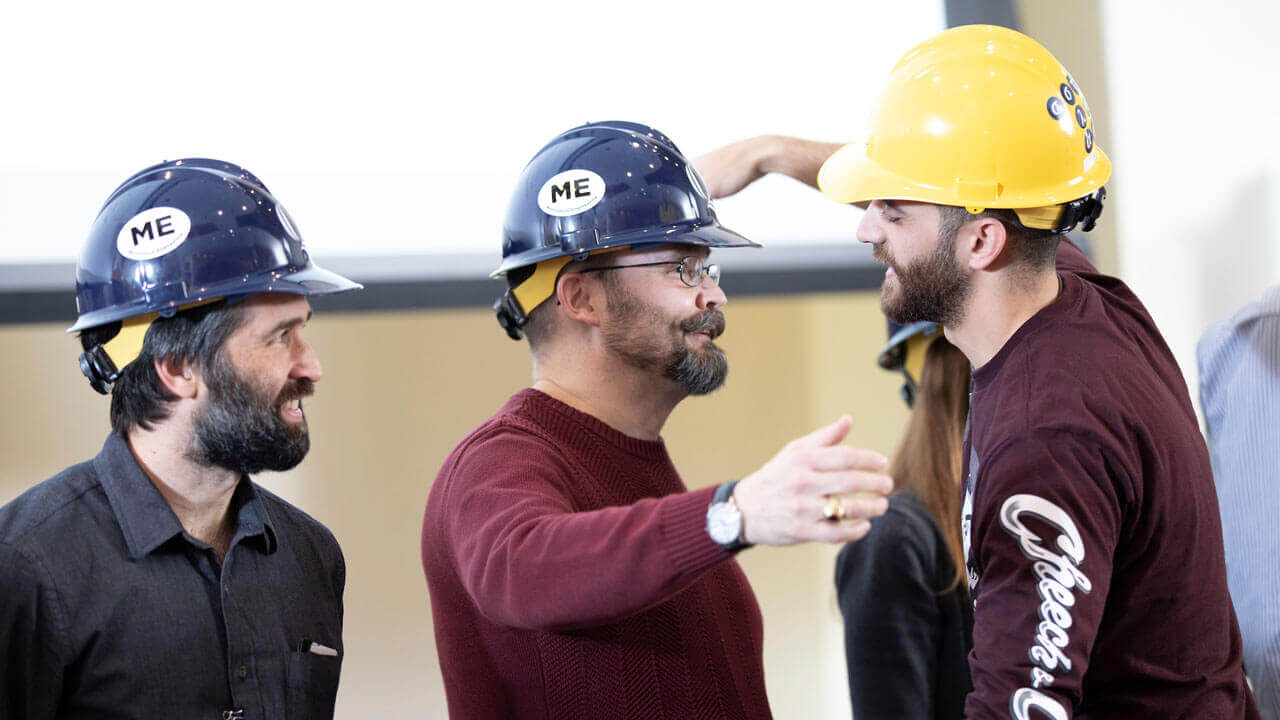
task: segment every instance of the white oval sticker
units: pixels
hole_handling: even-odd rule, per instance
[[[605,181],[593,171],[582,169],[573,169],[556,174],[543,185],[538,194],[538,204],[542,211],[552,216],[563,217],[576,215],[593,207],[603,198],[605,190]]]
[[[119,232],[117,238],[117,249],[120,254],[133,260],[146,260],[164,255],[174,250],[186,240],[191,230],[191,222],[189,216],[180,209],[168,207],[154,207],[139,213],[130,219]]]

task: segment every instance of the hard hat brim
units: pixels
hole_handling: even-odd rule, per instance
[[[900,358],[895,358],[894,349],[916,336],[920,335],[933,337],[938,335],[940,328],[938,323],[930,321],[916,321],[900,327],[889,339],[877,356],[877,365],[886,370],[899,370],[904,366]]]
[[[591,246],[588,251],[593,251],[624,246],[651,246],[667,244],[684,244],[713,248],[746,247],[761,247],[761,245],[734,231],[717,224],[698,224],[680,223],[661,227],[647,228],[643,231],[622,233],[600,237],[598,244]],[[539,263],[566,254],[559,246],[547,246],[536,252],[528,252],[506,258],[502,264],[490,274],[490,278],[498,278],[515,269]]]
[[[856,143],[841,147],[825,161],[818,173],[818,188],[830,198],[842,204],[853,204],[865,209],[872,200],[906,200],[961,207],[1001,208],[1010,209],[1041,207],[1069,202],[1090,194],[1103,186],[1111,176],[1111,162],[1101,148],[1095,147],[1091,155],[1090,167],[1080,175],[1051,189],[1026,191],[1019,193],[1003,192],[996,198],[967,196],[961,186],[945,188],[912,181],[893,172],[869,158],[864,145]]]
[[[200,289],[193,294],[165,303],[147,303],[144,299],[130,305],[112,307],[81,315],[75,324],[66,331],[70,333],[153,312],[175,311],[183,307],[229,296],[241,296],[269,292],[289,293],[307,296],[332,294],[361,289],[364,285],[310,263],[297,271],[274,274],[265,279],[260,277],[237,279]]]

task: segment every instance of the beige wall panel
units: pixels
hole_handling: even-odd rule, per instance
[[[506,340],[487,310],[318,315],[306,332],[325,366],[325,375],[307,406],[314,450],[297,470],[260,478],[265,486],[283,495],[329,526],[341,542],[347,562],[345,659],[338,717],[445,717],[445,705],[418,548],[421,514],[429,486],[445,456],[468,431],[491,414],[510,394],[530,382],[526,346]],[[885,339],[876,294],[841,294],[734,300],[727,309],[728,331],[722,341],[732,363],[727,388],[706,398],[690,398],[675,411],[664,434],[677,466],[691,488],[720,482],[752,472],[791,439],[847,411],[855,415],[854,442],[890,452],[905,414],[896,396],[896,378],[875,368],[874,355]],[[1,402],[6,410],[0,422],[0,502],[6,502],[28,486],[97,451],[107,430],[107,401],[90,391],[74,363],[77,344],[56,325],[0,327]],[[837,548],[804,546],[784,549],[757,548],[740,556],[764,611],[767,682],[775,714],[778,718],[846,717],[848,712],[840,620],[833,601],[832,563]]]
[[[1054,2],[1039,0],[1017,0],[1016,5],[1023,31],[1044,45],[1073,74],[1088,100],[1097,134],[1097,145],[1107,152],[1114,163],[1116,158],[1111,119],[1110,85],[1107,74],[1102,33],[1101,11],[1097,0],[1061,0]],[[1119,266],[1116,227],[1116,217],[1123,203],[1115,194],[1116,182],[1114,178],[1106,185],[1110,195],[1103,215],[1095,229],[1086,235],[1093,248],[1095,263],[1104,272],[1116,274]]]

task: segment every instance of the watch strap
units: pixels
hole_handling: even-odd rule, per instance
[[[713,494],[712,506],[722,503],[732,503],[740,518],[739,535],[733,542],[724,544],[716,543],[723,549],[730,552],[737,552],[752,547],[752,544],[745,541],[745,518],[742,518],[741,512],[733,498],[733,493],[739,480],[733,480],[719,486]]]
[[[727,502],[732,496],[732,494],[739,480],[735,480],[723,484],[718,487],[713,495],[712,504]]]

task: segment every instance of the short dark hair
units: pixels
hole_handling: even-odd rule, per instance
[[[532,349],[536,350],[550,335],[552,322],[547,306],[554,303],[555,298],[554,294],[546,299],[533,309],[525,310],[525,323],[521,328]],[[531,277],[537,269],[537,264],[511,269],[506,276],[508,288],[512,291]]]
[[[551,308],[558,304],[556,294],[560,278],[568,272],[577,272],[614,262],[609,253],[602,253],[579,260],[575,259],[561,268],[552,287],[552,294],[533,309],[526,311],[526,321],[522,329],[530,344],[531,350],[535,351],[552,336],[555,326],[554,312]],[[506,276],[509,288],[514,289],[533,275],[537,265],[533,265],[510,270]],[[606,292],[614,293],[620,287],[612,273],[604,272],[597,275],[602,286]]]
[[[245,321],[245,312],[242,304],[220,301],[183,311],[170,318],[157,318],[147,330],[140,355],[125,367],[113,385],[111,393],[110,419],[113,432],[123,435],[135,425],[147,430],[152,429],[153,424],[168,417],[170,410],[168,404],[176,399],[161,383],[154,366],[156,359],[174,362],[191,362],[201,368],[210,368],[220,361],[225,342]],[[85,329],[79,336],[83,348],[87,350],[110,340],[120,331],[121,322]]]
[[[988,209],[976,214],[970,213],[966,208],[946,205],[938,205],[940,216],[939,237],[944,240],[953,238],[964,224],[976,218],[989,217],[1001,222],[1011,240],[1012,258],[1015,264],[1027,270],[1039,271],[1053,266],[1059,241],[1063,235],[1055,231],[1031,228],[1024,225],[1012,209]]]

